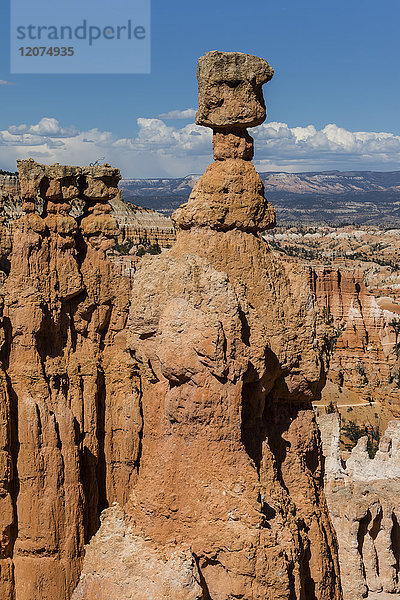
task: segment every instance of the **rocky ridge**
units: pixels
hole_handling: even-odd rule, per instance
[[[155,211],[132,204],[123,200],[122,191],[119,189],[117,194],[109,201],[112,209],[111,213],[118,225],[117,241],[121,244],[128,242],[137,248],[140,244],[159,244],[161,248],[170,246],[175,240],[175,231],[171,220]],[[0,199],[5,224],[11,228],[15,219],[21,218],[23,200],[21,196],[20,184],[18,176],[0,176]],[[81,217],[85,204],[78,198],[73,198],[71,202],[71,215],[76,218]],[[41,213],[43,209],[43,202],[40,196],[36,200],[36,211]]]
[[[260,173],[267,194],[276,207],[279,223],[292,224],[351,224],[386,225],[390,227],[400,223],[400,171],[388,172],[354,171],[346,172],[334,171],[300,173],[268,172]],[[135,202],[168,215],[183,202],[199,178],[196,174],[181,178],[165,179],[124,179],[121,183],[125,196]]]
[[[336,341],[329,368],[329,379],[340,388],[344,387],[357,393],[362,401],[377,401],[389,407],[395,417],[400,415],[399,365],[394,323],[400,318],[400,305],[392,304],[383,305],[366,287],[361,273],[335,270],[326,268],[315,271],[310,269],[310,284],[316,296],[318,304],[328,318],[332,320],[336,330]]]

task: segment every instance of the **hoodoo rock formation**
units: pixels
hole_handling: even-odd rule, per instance
[[[114,501],[125,503],[135,467],[141,421],[138,405],[139,381],[134,363],[125,349],[123,334],[128,312],[129,289],[123,280],[116,280],[106,252],[114,242],[116,227],[108,202],[117,192],[119,171],[108,166],[84,168],[40,165],[30,160],[18,162],[24,215],[13,224],[12,250],[7,229],[2,228],[1,261],[4,284],[1,290],[1,522],[0,597],[5,600],[68,600],[78,581],[85,545],[98,528],[100,511]],[[73,199],[80,199],[85,206],[79,223],[69,214]],[[35,201],[38,196],[45,206],[41,216],[35,212]]]
[[[245,127],[260,124],[266,118],[261,86],[272,77],[272,68],[262,59],[237,53],[210,52],[200,59],[198,72],[200,96],[197,122],[214,129],[214,162],[195,186],[189,200],[173,216],[177,229],[177,244],[159,256],[142,259],[132,285],[129,317],[126,329],[131,356],[137,361],[141,382],[137,407],[143,423],[138,447],[131,457],[136,468],[128,501],[109,506],[101,516],[102,524],[86,548],[83,571],[72,600],[144,599],[215,600],[339,600],[341,596],[336,545],[324,498],[320,443],[311,403],[324,384],[329,334],[318,314],[310,288],[275,260],[260,233],[275,225],[275,210],[264,198],[262,183],[252,164],[253,142]]]
[[[274,73],[265,60],[245,54],[210,52],[199,60],[199,110],[196,121],[214,130],[214,162],[197,183],[187,203],[174,213],[178,241],[161,255],[143,257],[132,281],[119,275],[108,255],[119,232],[110,207],[118,192],[119,171],[107,165],[90,167],[44,166],[31,160],[18,162],[23,214],[9,230],[0,222],[1,317],[0,380],[0,598],[6,600],[251,600],[342,600],[336,543],[325,500],[320,440],[311,404],[324,386],[331,333],[319,313],[309,283],[273,256],[261,233],[275,225],[275,209],[265,200],[262,182],[252,163],[253,141],[246,129],[265,120],[262,86]],[[70,208],[77,203],[83,208],[77,217]]]
[[[171,219],[153,210],[137,206],[123,199],[122,190],[118,190],[117,194],[108,200],[111,207],[111,214],[117,222],[118,229],[117,241],[121,244],[127,243],[136,246],[143,244],[157,244],[161,247],[170,247],[175,241],[175,233]],[[21,190],[18,176],[8,176],[0,175],[0,201],[5,222],[11,229],[14,221],[22,216],[22,205]],[[80,217],[84,208],[84,203],[80,197],[71,198],[71,215],[76,218]],[[36,209],[39,213],[42,209],[43,199],[38,196]]]

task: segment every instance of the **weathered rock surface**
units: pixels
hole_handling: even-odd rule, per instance
[[[232,103],[232,138],[224,137],[225,148],[197,185],[188,202],[173,217],[178,228],[176,245],[160,256],[142,259],[134,278],[127,328],[131,352],[139,362],[142,375],[141,413],[143,417],[139,469],[128,503],[108,514],[88,548],[81,578],[73,600],[93,600],[104,588],[121,598],[169,598],[164,586],[169,583],[174,571],[184,580],[175,597],[206,600],[261,599],[335,600],[341,598],[335,541],[323,493],[320,443],[311,403],[323,386],[328,348],[324,336],[329,334],[316,309],[309,285],[276,261],[259,233],[274,223],[273,209],[266,202],[253,167],[242,157],[232,158],[244,139],[234,140],[241,117],[242,95]],[[201,65],[216,62],[215,97],[231,84],[231,64],[236,65],[235,78],[246,81],[246,61],[243,55],[228,55],[226,76],[215,52],[200,61],[200,99],[204,92]],[[156,560],[153,579],[143,582],[148,560]],[[259,88],[247,87],[255,105],[260,106]],[[220,112],[208,122],[217,129],[220,125]],[[180,556],[186,566],[173,567],[173,556]],[[126,560],[135,547],[144,550],[140,556]],[[114,567],[124,561],[122,582]],[[162,555],[164,565],[161,569],[157,557]],[[107,564],[99,571],[105,557]]]
[[[9,195],[11,196],[15,196],[19,195],[20,191],[19,179],[17,175],[0,175],[0,197],[4,197]]]
[[[111,214],[115,219],[117,223],[119,232],[117,238],[120,243],[127,242],[131,242],[136,246],[141,243],[159,244],[162,248],[171,246],[175,241],[176,237],[174,227],[170,218],[166,217],[155,211],[136,206],[127,201],[123,200],[120,190],[118,195],[110,200],[110,204],[112,208]]]
[[[216,230],[226,231],[232,229],[240,229],[244,231],[264,231],[275,226],[275,212],[272,205],[265,201],[263,184],[252,163],[242,159],[228,159],[223,161],[219,160],[211,164],[204,175],[195,185],[188,202],[174,212],[173,219],[176,225],[182,229],[188,229],[192,227],[209,227]]]
[[[1,217],[7,221],[11,221],[21,216],[20,203],[20,185],[18,176],[4,175],[0,175],[0,193]]]
[[[126,351],[122,332],[127,318],[128,285],[116,279],[106,253],[113,243],[117,228],[107,201],[115,192],[120,172],[110,167],[85,168],[39,165],[33,161],[19,161],[20,181],[25,213],[13,226],[12,248],[5,249],[7,261],[3,268],[4,285],[1,290],[2,307],[1,398],[1,458],[2,516],[0,597],[5,600],[68,600],[79,578],[84,546],[99,526],[99,510],[114,501],[126,501],[138,451],[141,417],[136,400],[139,384],[132,360]],[[84,205],[84,214],[79,223],[69,214],[71,201],[78,198]],[[42,217],[34,211],[37,195],[45,205]]]
[[[150,598],[154,600],[163,600],[170,598],[176,600],[201,600],[203,596],[199,573],[195,559],[189,547],[183,544],[179,549],[157,548],[151,540],[146,540],[134,534],[125,513],[117,503],[103,512],[101,518],[102,525],[87,549],[84,565],[90,574],[83,574],[72,600],[108,600],[115,598],[130,600],[137,600],[139,589],[142,598]]]
[[[1,290],[0,419],[0,527],[0,597],[9,600],[105,600],[110,598],[152,600],[341,600],[336,544],[324,496],[320,441],[311,402],[318,397],[325,380],[331,332],[319,314],[310,285],[292,266],[277,262],[260,233],[274,224],[274,211],[264,198],[262,184],[251,163],[252,141],[244,127],[262,122],[266,114],[260,87],[273,73],[262,59],[235,53],[212,53],[201,60],[199,72],[200,96],[204,101],[209,69],[214,95],[225,102],[207,108],[206,124],[215,129],[215,162],[198,183],[189,200],[173,217],[179,233],[172,249],[141,261],[130,290],[129,280],[118,276],[108,256],[119,233],[110,204],[116,198],[119,172],[108,165],[92,167],[43,166],[30,160],[18,162],[24,215],[14,224],[12,246],[0,222],[3,283]],[[70,206],[81,202],[82,212],[75,218]]]
[[[147,248],[152,245],[161,248],[169,247],[175,242],[176,236],[174,227],[170,218],[166,217],[155,211],[136,206],[122,198],[122,191],[118,190],[115,196],[111,197],[108,202],[111,207],[111,215],[119,228],[115,231],[117,244],[109,255],[114,265],[116,275],[131,278],[140,259],[137,253],[139,248]],[[14,222],[23,215],[22,207],[24,202],[21,196],[21,190],[18,176],[0,176],[0,204],[2,208],[2,220],[11,232],[14,227]],[[77,221],[81,220],[85,206],[85,201],[80,193],[71,199],[70,215]],[[36,197],[35,204],[35,210],[40,216],[43,212],[44,202],[40,195]],[[4,229],[5,235],[1,238],[0,243],[6,242],[8,234]],[[59,165],[50,167],[55,173],[54,169],[64,169]],[[39,167],[39,176],[42,171]],[[52,186],[56,185],[53,179]],[[46,167],[48,174],[50,168]]]
[[[199,107],[196,117],[197,124],[213,128],[225,128],[252,127],[262,124],[266,117],[266,110],[261,86],[272,78],[274,71],[265,59],[242,53],[212,51],[199,58],[197,75],[199,84]]]
[[[391,323],[399,318],[395,305],[383,304],[368,290],[363,282],[362,273],[333,269],[310,269],[310,284],[315,293],[319,306],[332,321],[337,331],[337,338],[333,355],[330,363],[329,378],[333,383],[354,391],[364,400],[372,399],[377,400],[388,406],[395,416],[400,416],[400,395],[397,383],[398,371],[398,357],[395,350],[396,335]]]
[[[136,246],[142,243],[157,244],[162,248],[171,246],[175,240],[175,231],[171,219],[153,210],[143,208],[123,199],[121,190],[116,191],[113,189],[114,196],[110,196],[108,201],[111,208],[111,214],[118,226],[117,239],[119,243],[129,242]],[[23,200],[21,196],[21,188],[18,176],[0,176],[0,203],[3,209],[2,214],[5,223],[11,230],[15,220],[21,217],[23,213],[22,208]],[[71,207],[70,214],[76,219],[82,218],[85,202],[79,193],[71,198]],[[43,200],[39,195],[35,201],[36,211],[41,213],[43,209]],[[57,165],[51,167],[51,169],[63,169],[67,168]],[[49,176],[50,165],[45,167]],[[52,186],[56,185],[53,181]]]
[[[340,424],[338,414],[329,414],[318,417],[324,449],[326,482],[325,491],[329,508],[339,543],[339,556],[344,600],[360,600],[366,596],[376,598],[385,597],[398,598],[400,591],[400,508],[399,504],[400,490],[400,421],[391,421],[381,441],[379,449],[375,457],[371,459],[367,451],[367,437],[361,438],[345,464],[341,459],[339,448]]]

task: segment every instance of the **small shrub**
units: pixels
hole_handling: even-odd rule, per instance
[[[398,344],[398,340],[400,333],[400,320],[399,318],[395,318],[390,321],[389,326],[393,331],[395,335],[395,348],[396,348]]]
[[[351,450],[357,443],[360,438],[367,436],[367,451],[370,458],[374,458],[379,448],[380,437],[381,437],[379,428],[374,428],[371,424],[369,427],[357,425],[354,421],[349,421],[348,423],[342,425],[342,431],[351,443],[345,445],[346,449]]]
[[[130,241],[128,240],[120,244],[118,243],[117,243],[114,248],[120,254],[124,255],[128,255],[134,244]]]
[[[364,384],[365,386],[368,382],[368,378],[366,372],[364,363],[360,361],[361,362],[358,362],[355,368],[356,372],[359,374],[362,379],[363,386]]]
[[[380,436],[379,430],[377,430],[376,434],[376,438],[375,436],[368,436],[367,449],[368,454],[370,458],[374,458],[379,448]]]
[[[351,441],[351,445],[345,446],[349,449],[355,446],[360,438],[366,435],[366,427],[361,427],[354,422],[350,420],[348,423],[342,426],[342,430],[346,437]]]
[[[147,249],[147,253],[152,255],[156,255],[161,254],[161,248],[158,243],[157,243],[150,245]]]
[[[332,414],[337,412],[337,408],[333,402],[334,401],[330,401],[330,402],[326,409],[326,413],[328,414]]]

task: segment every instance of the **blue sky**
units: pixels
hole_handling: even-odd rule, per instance
[[[176,115],[190,118],[170,119],[160,115],[197,108],[196,60],[199,56],[212,49],[248,52],[266,58],[275,69],[275,77],[264,88],[268,111],[268,123],[256,131],[256,164],[259,169],[296,171],[331,169],[361,169],[394,170],[400,168],[399,66],[400,48],[400,0],[339,0],[333,1],[297,0],[250,0],[152,1],[152,69],[150,75],[11,75],[9,63],[9,2],[1,0],[0,43],[0,168],[14,168],[16,156],[31,156],[48,164],[54,161],[80,164],[101,158],[121,167],[124,177],[176,176],[201,172],[211,159],[210,132],[193,125],[193,110]]]

